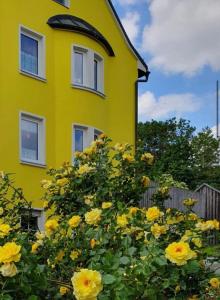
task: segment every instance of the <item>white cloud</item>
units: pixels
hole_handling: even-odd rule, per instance
[[[214,136],[215,138],[217,135],[217,126],[216,125],[211,128],[211,129]],[[220,124],[219,122],[218,129],[218,133],[220,137]]]
[[[151,24],[144,27],[142,49],[152,55],[152,59],[148,64],[156,67],[165,72],[172,73],[183,73],[190,76],[201,70],[204,66],[208,65],[214,70],[220,70],[220,40],[219,36],[220,20],[220,0],[152,0],[149,5],[151,17]]]
[[[132,43],[134,43],[140,31],[140,25],[139,23],[140,19],[140,15],[136,12],[127,12],[124,18],[121,19],[121,21],[125,30],[129,37]]]
[[[152,119],[157,119],[163,117],[168,117],[172,116],[181,117],[183,113],[187,113],[194,112],[199,110],[201,106],[199,99],[194,95],[189,93],[181,94],[170,94],[161,96],[157,99],[153,93],[148,91],[139,96],[139,117],[141,120]]]

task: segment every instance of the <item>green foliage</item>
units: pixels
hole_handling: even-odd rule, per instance
[[[216,188],[220,187],[219,177],[213,176],[213,172],[218,173],[220,172],[220,168],[216,167],[216,163],[219,159],[219,141],[215,139],[210,129],[206,128],[201,132],[195,135],[195,127],[191,126],[189,121],[181,119],[178,121],[174,118],[166,121],[158,121],[152,120],[151,122],[141,123],[138,124],[138,134],[140,151],[148,151],[154,154],[155,158],[155,164],[151,171],[151,175],[157,180],[163,173],[171,174],[175,180],[186,183],[189,188],[194,188],[202,183],[213,183]]]

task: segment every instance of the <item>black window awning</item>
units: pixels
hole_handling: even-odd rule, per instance
[[[100,43],[105,49],[107,52],[109,56],[115,56],[114,52],[110,44],[109,43],[101,33],[94,27],[84,20],[75,16],[64,14],[60,15],[56,15],[50,18],[49,19],[47,23],[49,26],[55,29],[59,29],[77,32],[84,34],[94,39]]]

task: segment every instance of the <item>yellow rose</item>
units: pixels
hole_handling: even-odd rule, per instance
[[[0,227],[0,238],[2,238],[8,235],[11,230],[12,230],[10,226],[7,224],[1,224]]]
[[[167,226],[163,225],[161,226],[156,223],[155,224],[151,226],[151,231],[155,238],[159,238],[161,236],[159,235],[165,234],[168,228]]]
[[[134,159],[133,155],[125,153],[125,154],[122,155],[122,159],[128,162],[129,162],[129,163],[134,161]]]
[[[128,220],[126,215],[124,214],[117,216],[117,225],[120,227],[124,227],[128,224]]]
[[[195,213],[191,213],[188,215],[188,219],[192,221],[196,221],[198,218],[198,217]]]
[[[43,240],[45,237],[45,233],[43,232],[38,231],[35,233],[35,237],[39,240]]]
[[[59,292],[60,292],[60,296],[61,294],[62,296],[69,292],[69,288],[65,287],[66,286],[61,286]]]
[[[0,263],[4,263],[19,262],[20,260],[21,254],[19,253],[21,249],[21,246],[16,244],[15,242],[9,242],[4,245],[5,246],[0,246]]]
[[[183,265],[187,263],[187,260],[189,260],[196,257],[196,252],[192,251],[188,243],[180,241],[181,242],[174,242],[169,245],[168,246],[165,250],[165,255],[167,259],[176,264],[179,266]]]
[[[50,233],[57,229],[58,225],[58,222],[54,219],[50,220],[49,220],[45,223],[45,227],[47,231],[48,232]]]
[[[217,278],[211,278],[209,282],[211,286],[215,289],[218,289],[220,286],[220,280]]]
[[[101,274],[99,272],[91,270],[85,269],[81,269],[80,272],[75,272],[73,277],[71,279],[74,290],[74,292],[73,293],[77,300],[97,300],[97,296],[101,291],[103,287],[102,284]]]
[[[34,255],[36,253],[38,248],[39,248],[40,244],[41,243],[35,242],[36,243],[32,244],[32,250],[31,251]]]
[[[52,185],[52,181],[50,180],[42,180],[41,183],[41,187],[42,185],[43,189],[49,189]]]
[[[189,199],[185,199],[183,202],[184,205],[190,207],[194,206],[198,201],[198,200],[191,198],[187,198]]]
[[[73,250],[70,254],[70,258],[73,260],[77,259],[81,253],[81,251],[77,249],[78,250]]]
[[[55,259],[56,263],[57,262],[63,261],[62,260],[65,254],[63,250],[60,250],[57,255]]]
[[[69,226],[72,228],[76,228],[79,224],[81,221],[81,217],[77,215],[73,216],[68,222]]]
[[[146,176],[142,176],[141,182],[144,187],[148,187],[150,185],[150,181],[149,177]]]
[[[62,179],[58,179],[56,182],[57,185],[61,187],[62,187],[68,184],[69,183],[69,179],[65,178],[60,178]]]
[[[84,197],[84,201],[86,205],[92,206],[93,204],[93,200],[95,199],[95,195],[87,195],[85,196]]]
[[[7,277],[12,277],[16,275],[17,273],[17,268],[14,263],[6,263],[2,265],[0,269],[0,271],[2,275],[2,276]]]
[[[85,220],[87,224],[91,225],[95,225],[101,220],[101,216],[102,210],[95,208],[97,209],[93,209],[85,214]]]
[[[147,220],[151,222],[157,219],[163,215],[163,213],[158,209],[160,208],[158,208],[154,206],[155,207],[150,207],[146,212],[146,214]]]
[[[87,174],[94,170],[95,168],[90,166],[87,164],[80,166],[77,172],[75,173],[78,175],[82,175]]]
[[[129,216],[132,216],[136,214],[139,209],[138,207],[130,207],[129,210]]]
[[[111,207],[112,207],[112,202],[103,202],[102,205],[102,209],[107,209]]]
[[[91,239],[90,241],[90,245],[92,249],[94,248],[96,244],[96,240],[95,239]]]
[[[145,153],[141,156],[141,160],[144,161],[145,161],[150,165],[152,165],[154,160],[154,156],[150,153]]]

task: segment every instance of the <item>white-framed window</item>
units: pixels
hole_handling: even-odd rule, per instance
[[[103,132],[93,127],[78,124],[74,124],[73,126],[72,143],[72,147],[73,153],[76,152],[83,152],[84,149],[90,146],[90,145],[94,140],[98,139],[98,136]]]
[[[44,213],[42,209],[33,209],[31,210],[31,214],[29,217],[29,213],[27,209],[21,216],[20,220],[21,224],[21,228],[26,231],[33,232],[33,233],[39,230],[42,231],[44,230],[45,217]]]
[[[31,163],[45,165],[45,118],[30,114],[22,112],[20,114],[20,157],[21,161]]]
[[[103,94],[104,92],[104,63],[103,58],[92,50],[81,46],[73,45],[73,56],[72,63],[73,61],[72,72],[72,82],[74,86],[88,88]]]
[[[45,78],[45,38],[44,36],[29,29],[23,26],[20,26],[19,42],[20,46],[20,54],[19,52],[20,60],[20,69],[21,71],[31,75],[36,76],[43,78]]]
[[[60,4],[69,8],[70,6],[70,0],[53,0],[56,2]]]

